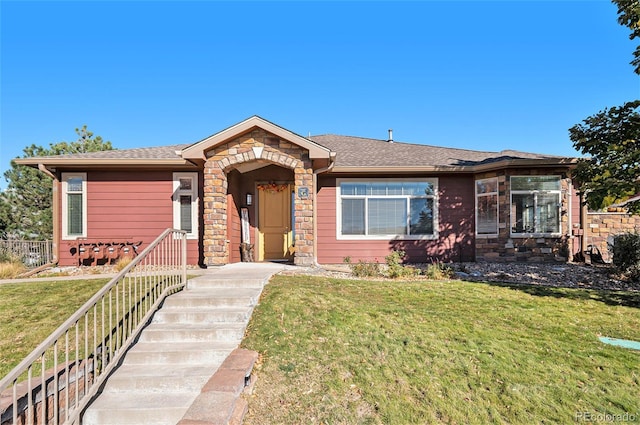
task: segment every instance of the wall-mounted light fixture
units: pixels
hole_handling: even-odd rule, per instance
[[[246,196],[246,204],[247,206],[251,206],[252,205],[253,197],[251,193],[247,193]]]

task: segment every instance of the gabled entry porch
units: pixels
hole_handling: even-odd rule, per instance
[[[253,248],[254,260],[259,261],[293,261],[296,243],[295,238],[295,179],[293,170],[268,163],[256,161],[244,164],[257,169],[242,172],[248,168],[240,166],[227,173],[227,236],[229,252],[229,263],[241,262],[241,243],[250,244]]]
[[[314,240],[314,209],[315,187],[314,171],[328,166],[332,158],[330,150],[261,118],[255,116],[212,136],[182,151],[182,156],[196,162],[201,162],[204,170],[202,208],[204,229],[202,233],[204,264],[208,266],[240,262],[240,243],[247,242],[254,245],[254,258],[259,261],[292,261],[298,265],[312,265],[315,259]]]

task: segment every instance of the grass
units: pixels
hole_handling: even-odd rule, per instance
[[[640,341],[640,293],[621,293],[521,286],[506,286],[456,281],[406,282],[384,282],[277,275],[265,288],[260,304],[254,313],[243,346],[261,352],[257,382],[245,423],[345,423],[398,424],[429,423],[473,424],[496,423],[572,423],[589,415],[624,415],[640,422],[640,352],[604,345],[596,339],[600,335]]]
[[[95,279],[91,280],[55,281],[35,281],[26,283],[4,284],[0,285],[0,377],[4,376],[50,334],[100,289],[107,283],[109,279]]]
[[[20,261],[4,261],[0,263],[0,279],[9,279],[14,278],[27,271],[25,267]]]

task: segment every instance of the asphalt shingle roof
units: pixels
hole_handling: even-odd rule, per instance
[[[497,152],[478,151],[444,147],[397,142],[392,143],[385,140],[347,136],[331,135],[310,136],[311,140],[336,152],[336,167],[371,167],[434,166],[469,166],[485,164],[506,160],[519,159],[552,159],[561,157],[508,150]]]
[[[130,149],[102,151],[63,155],[39,157],[45,159],[105,159],[124,160],[147,159],[151,160],[164,159],[179,159],[182,157],[175,153],[190,145],[186,144],[175,145],[155,147],[136,148]]]
[[[390,142],[385,140],[327,134],[308,137],[310,140],[336,153],[335,166],[351,168],[366,167],[370,168],[401,167],[464,167],[495,163],[500,161],[520,159],[559,160],[563,157],[507,150],[496,152],[478,151],[437,146],[406,143],[402,142]],[[178,152],[192,145],[186,143],[167,146],[127,149],[43,157],[38,159],[46,163],[46,159],[65,160],[100,160],[107,161],[111,160],[115,162],[125,160],[181,160]]]

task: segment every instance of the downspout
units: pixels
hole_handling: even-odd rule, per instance
[[[317,249],[318,245],[317,238],[317,191],[317,176],[322,173],[329,172],[332,170],[335,165],[335,152],[331,152],[329,160],[330,162],[328,166],[313,171],[312,181],[313,205],[312,213],[313,227],[313,261],[312,263],[314,267],[322,267],[318,264],[317,257]]]
[[[59,181],[56,175],[52,172],[43,164],[39,163],[37,169],[53,179],[52,186],[52,216],[53,236],[52,234],[53,241],[52,245],[53,249],[52,256],[52,263],[57,263],[59,258],[59,217],[60,211],[59,205],[60,205],[58,193],[59,191]]]
[[[567,239],[567,245],[568,254],[566,262],[571,262],[573,258],[574,252],[573,253],[574,245],[574,241],[573,222],[572,218],[573,214],[573,201],[572,203],[573,191],[572,193],[573,184],[572,180],[568,183],[567,198],[567,202],[568,206],[567,208],[568,220],[566,233],[568,238]]]
[[[580,218],[582,230],[581,241],[581,254],[587,249],[588,236],[588,232],[590,228],[588,221],[588,207],[583,192],[580,192],[580,196],[581,220]]]

